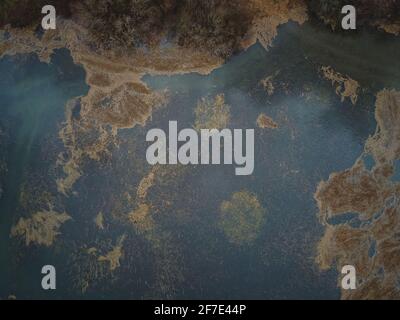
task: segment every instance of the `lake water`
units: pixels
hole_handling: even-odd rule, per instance
[[[35,249],[40,253],[30,260],[26,258],[25,265],[20,265],[20,249],[14,245],[9,237],[12,224],[16,222],[18,218],[28,216],[19,206],[20,189],[22,184],[29,175],[46,172],[51,164],[47,159],[42,157],[42,150],[47,142],[51,141],[57,133],[61,124],[65,120],[64,113],[64,106],[69,99],[85,94],[88,90],[84,78],[85,74],[82,68],[75,66],[68,51],[64,49],[56,51],[52,58],[51,64],[41,63],[35,55],[20,55],[12,57],[5,57],[0,60],[0,127],[7,133],[8,139],[0,142],[6,144],[7,152],[7,174],[1,179],[3,186],[4,192],[0,201],[0,275],[0,296],[5,297],[13,292],[15,286],[25,288],[27,296],[34,296],[29,291],[42,295],[32,280],[43,265],[41,255],[46,254],[45,250]]]
[[[50,65],[39,62],[35,56],[6,57],[0,60],[0,125],[8,135],[6,142],[8,173],[2,178],[4,193],[0,201],[0,298],[13,293],[22,298],[39,297],[136,298],[157,296],[151,293],[160,273],[171,290],[171,295],[178,298],[339,298],[336,270],[321,273],[314,263],[317,243],[324,231],[317,218],[317,208],[313,196],[319,181],[327,179],[330,173],[351,167],[362,151],[365,140],[375,131],[374,109],[375,93],[385,87],[400,88],[400,62],[395,55],[400,51],[400,40],[375,32],[363,33],[356,36],[345,36],[307,25],[300,27],[290,23],[280,28],[273,47],[268,52],[257,43],[207,76],[192,74],[173,76],[145,76],[144,80],[152,89],[168,89],[171,94],[169,105],[156,112],[146,126],[120,131],[121,147],[115,150],[109,166],[93,163],[85,167],[84,174],[74,187],[78,195],[66,198],[56,193],[52,168],[62,145],[56,135],[64,118],[64,107],[68,99],[87,93],[83,68],[74,65],[67,50],[59,50],[54,54]],[[193,126],[195,119],[194,110],[199,99],[206,96],[212,97],[221,93],[225,94],[225,102],[231,106],[230,128],[254,128],[259,114],[264,112],[278,123],[279,129],[255,129],[255,170],[252,176],[235,176],[233,166],[194,166],[182,179],[164,189],[155,190],[152,200],[156,202],[166,194],[173,197],[173,202],[158,214],[160,229],[167,240],[158,251],[130,228],[114,220],[111,213],[123,192],[140,182],[142,168],[149,169],[145,161],[145,133],[151,128],[167,128],[169,120],[177,120],[180,129]],[[62,237],[51,248],[25,247],[9,237],[10,227],[22,216],[30,216],[19,203],[20,189],[26,180],[37,176],[39,184],[45,184],[74,220],[62,227]],[[240,247],[230,244],[217,226],[219,205],[241,189],[255,193],[267,212],[266,223],[252,246]],[[103,246],[107,248],[122,234],[128,235],[124,245],[125,253],[119,269],[83,296],[73,288],[72,256],[78,247]],[[322,78],[319,69],[328,65],[360,82],[362,88],[356,107],[348,101],[341,103],[330,82]],[[40,267],[45,264],[55,264],[60,278],[56,292],[45,292],[40,289]],[[100,233],[93,227],[93,219],[100,210],[106,212],[109,227]],[[270,97],[258,82],[275,73],[275,93]],[[135,146],[135,158],[128,155],[133,142]],[[160,297],[170,297],[162,292]]]

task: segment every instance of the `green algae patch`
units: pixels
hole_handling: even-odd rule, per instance
[[[33,214],[31,218],[20,218],[18,222],[11,230],[11,237],[20,237],[25,239],[25,243],[28,247],[32,242],[38,245],[51,246],[56,239],[59,234],[60,234],[59,230],[62,224],[72,218],[66,213],[57,213],[51,209],[47,211],[41,211]]]
[[[255,195],[247,191],[241,191],[233,194],[230,200],[226,201],[223,201],[220,207],[220,217],[219,226],[226,236],[229,242],[238,245],[247,245],[252,243],[258,236],[265,221],[266,210],[261,205],[259,201]]]

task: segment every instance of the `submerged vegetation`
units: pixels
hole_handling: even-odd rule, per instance
[[[219,94],[213,99],[209,97],[204,97],[199,101],[195,110],[195,114],[196,118],[194,126],[195,130],[208,129],[217,129],[221,130],[227,127],[230,119],[230,106],[225,103],[225,99],[224,94]]]
[[[220,207],[220,220],[219,225],[221,229],[225,234],[229,242],[230,242],[236,245],[244,245],[253,243],[260,233],[265,221],[266,210],[264,209],[255,195],[247,191],[243,190],[244,191],[237,192],[232,195],[231,199],[227,201],[223,201]]]
[[[12,228],[11,232],[11,236],[16,237],[20,237],[24,239],[26,245],[28,246],[32,243],[39,245],[51,246],[61,232],[59,230],[62,225],[71,218],[66,212],[59,213],[51,209],[38,212],[34,214],[29,218],[20,218],[17,224]]]

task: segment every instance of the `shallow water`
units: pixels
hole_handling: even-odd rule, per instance
[[[317,210],[313,195],[319,182],[327,179],[330,173],[350,167],[362,152],[365,139],[375,131],[374,102],[376,92],[385,87],[399,88],[400,64],[394,53],[400,52],[400,41],[380,33],[363,33],[357,37],[332,34],[326,29],[316,29],[307,24],[301,27],[291,23],[280,28],[273,48],[268,51],[256,44],[207,76],[192,74],[176,76],[144,76],[145,82],[154,89],[168,89],[172,95],[168,106],[156,112],[146,126],[120,131],[122,144],[114,153],[110,166],[93,163],[84,168],[84,174],[74,188],[78,195],[67,198],[58,195],[58,200],[74,220],[62,227],[62,235],[53,248],[26,248],[9,237],[10,226],[20,217],[31,214],[18,205],[21,185],[29,176],[37,174],[56,194],[52,166],[61,147],[56,134],[64,117],[64,107],[68,99],[87,93],[82,67],[74,66],[67,50],[56,51],[50,65],[42,64],[33,56],[6,57],[0,60],[0,124],[9,135],[7,142],[9,171],[2,181],[5,192],[0,202],[0,251],[1,271],[0,296],[63,298],[68,297],[103,298],[139,298],[152,295],[152,284],[158,272],[164,272],[174,296],[180,298],[339,298],[336,271],[320,272],[314,262],[316,244],[324,232],[316,217]],[[177,120],[180,129],[194,126],[194,109],[199,98],[224,93],[226,103],[231,106],[230,128],[255,128],[255,169],[253,175],[244,177],[234,176],[234,166],[199,166],[191,168],[183,178],[153,193],[151,201],[157,202],[166,194],[175,200],[158,215],[160,231],[167,241],[161,249],[155,249],[129,228],[108,217],[109,228],[101,233],[93,227],[93,219],[99,211],[112,212],[121,195],[129,188],[136,186],[149,167],[145,162],[145,133],[152,127],[167,129],[169,120]],[[267,212],[266,223],[253,245],[240,247],[230,244],[217,226],[219,205],[234,193],[245,189],[255,194]],[[123,233],[128,235],[120,270],[96,285],[97,290],[90,290],[83,296],[72,288],[75,264],[70,260],[76,249],[83,246],[103,246],[107,249]],[[318,70],[322,65],[328,65],[360,82],[363,89],[355,107],[348,101],[341,103],[330,82],[322,78]],[[59,279],[57,292],[48,293],[40,289],[40,266],[51,263],[57,265]],[[262,111],[279,124],[276,130],[256,128],[256,118]],[[269,97],[258,81],[277,72],[275,94]]]
[[[31,274],[33,280],[40,270],[40,256],[28,262],[20,274],[16,269],[14,258],[20,255],[9,237],[11,225],[17,221],[19,217],[30,215],[18,206],[22,183],[30,174],[48,169],[50,163],[41,157],[41,152],[49,138],[54,139],[61,123],[64,119],[64,106],[69,99],[85,94],[88,89],[84,81],[84,72],[82,68],[74,65],[68,50],[56,50],[50,64],[41,63],[35,55],[20,55],[12,57],[5,57],[0,60],[0,124],[2,128],[8,134],[8,139],[1,142],[7,144],[7,173],[2,180],[4,192],[0,201],[0,253],[0,266],[1,270],[0,295],[5,297],[11,293],[16,283],[23,283],[23,279],[27,280],[26,290],[30,290],[32,286]]]

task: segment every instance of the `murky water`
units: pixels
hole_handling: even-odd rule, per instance
[[[60,147],[57,132],[64,116],[64,107],[69,98],[87,93],[82,69],[73,65],[66,51],[57,51],[50,66],[43,64],[33,57],[4,58],[0,62],[0,108],[1,124],[9,134],[7,163],[10,169],[3,180],[4,193],[0,203],[1,269],[0,298],[14,293],[19,297],[81,297],[80,293],[72,288],[74,268],[71,269],[71,257],[77,247],[106,246],[115,241],[122,234],[127,234],[120,269],[99,283],[83,297],[100,298],[149,297],[160,272],[176,298],[338,298],[336,271],[321,273],[314,263],[316,245],[323,231],[316,216],[317,210],[313,195],[319,181],[327,179],[330,173],[348,168],[362,152],[365,139],[375,131],[374,102],[376,92],[385,87],[399,88],[400,62],[394,54],[400,52],[400,41],[380,33],[367,33],[345,37],[322,28],[317,30],[306,23],[302,28],[290,23],[280,28],[274,47],[266,52],[258,43],[207,76],[195,75],[145,77],[146,84],[155,89],[168,89],[172,96],[168,106],[156,112],[146,126],[120,131],[121,147],[115,150],[110,165],[94,163],[84,169],[84,174],[74,187],[78,195],[68,198],[56,196],[74,220],[62,227],[63,234],[55,246],[50,248],[25,248],[9,237],[10,226],[21,217],[29,214],[18,205],[21,184],[35,172],[55,191],[53,170],[56,152]],[[234,167],[226,165],[189,168],[182,178],[162,189],[156,189],[149,197],[155,203],[163,197],[172,198],[171,204],[157,214],[157,223],[168,244],[156,249],[130,228],[115,221],[115,205],[126,190],[134,188],[149,168],[145,161],[145,133],[152,127],[167,129],[169,120],[177,120],[180,129],[194,126],[195,118],[194,110],[199,99],[206,96],[212,97],[222,92],[225,96],[225,102],[231,106],[230,128],[255,128],[255,169],[252,176],[234,176]],[[232,193],[247,190],[255,194],[267,212],[265,224],[252,246],[237,246],[229,243],[217,225],[221,202],[230,199]],[[322,78],[319,69],[326,64],[360,82],[362,89],[356,107],[348,101],[341,103],[330,82]],[[58,266],[59,284],[56,293],[44,293],[40,288],[40,266],[53,263]],[[276,130],[256,128],[256,120],[261,111],[271,117],[280,126]],[[100,210],[109,213],[107,230],[100,232],[93,227],[93,219]],[[270,97],[260,84],[260,80],[275,73],[275,93]]]
[[[36,249],[40,254],[35,255],[30,259],[22,260],[26,265],[15,265],[21,263],[19,248],[13,244],[9,237],[11,226],[21,217],[29,216],[29,213],[19,207],[21,187],[27,176],[38,174],[37,184],[43,183],[43,176],[52,164],[42,155],[47,143],[54,139],[64,118],[64,106],[69,99],[86,93],[88,89],[84,81],[84,72],[82,68],[74,65],[67,50],[58,50],[53,56],[51,64],[42,63],[33,55],[6,57],[0,60],[0,126],[7,133],[8,139],[0,142],[7,145],[7,172],[2,179],[4,192],[0,201],[0,262],[0,296],[5,297],[13,292],[15,286],[24,288],[28,296],[35,296],[28,291],[41,295],[38,286],[33,284],[33,280],[40,271],[47,254],[45,250]],[[48,177],[46,183],[51,183],[53,177]],[[49,190],[54,189],[54,185],[49,185]]]

